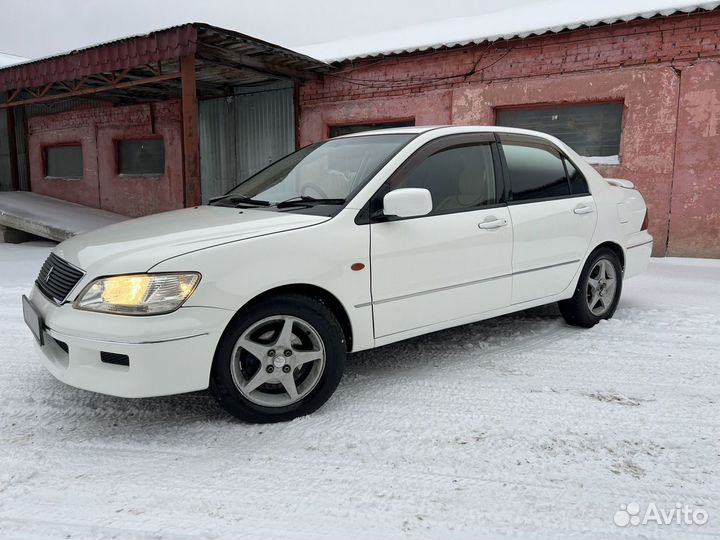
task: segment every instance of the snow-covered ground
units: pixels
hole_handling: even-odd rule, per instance
[[[720,261],[669,259],[652,261],[649,272],[628,282],[615,318],[588,331],[567,327],[553,306],[442,332],[353,356],[337,394],[317,414],[285,424],[262,426],[240,424],[220,412],[205,393],[129,401],[76,390],[54,380],[36,361],[31,336],[22,323],[19,296],[28,290],[51,244],[0,245],[0,538],[345,538],[616,538],[620,537],[705,538],[720,536]],[[670,511],[678,503],[706,511],[710,519],[704,526],[614,525],[613,518],[621,504],[636,503]]]

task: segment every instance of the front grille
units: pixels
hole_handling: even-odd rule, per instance
[[[65,301],[68,295],[82,277],[84,273],[59,257],[52,252],[44,263],[36,280],[36,285],[45,296],[59,304]]]

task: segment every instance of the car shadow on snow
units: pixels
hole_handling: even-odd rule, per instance
[[[464,361],[463,357],[469,354],[476,356],[484,351],[497,350],[514,342],[528,338],[551,327],[564,325],[557,304],[550,304],[511,314],[435,332],[351,355],[346,370],[346,375],[380,369],[384,373],[434,365],[441,359],[443,363],[457,361]]]

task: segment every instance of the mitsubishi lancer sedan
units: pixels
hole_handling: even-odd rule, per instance
[[[267,167],[210,204],[122,222],[60,243],[47,259],[22,307],[44,365],[58,379],[77,388],[123,397],[148,397],[208,389],[227,412],[250,423],[284,421],[316,411],[334,392],[342,376],[347,354],[556,301],[569,324],[587,328],[614,315],[624,280],[646,269],[652,248],[645,202],[629,180],[605,179],[565,144],[546,134],[513,128],[460,126],[401,128],[354,134],[307,146]]]

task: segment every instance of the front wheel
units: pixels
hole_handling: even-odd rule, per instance
[[[611,250],[607,248],[600,248],[591,254],[583,268],[573,297],[559,302],[559,307],[562,315],[569,324],[588,328],[593,326],[601,320],[611,318],[616,310],[620,298],[622,287],[622,267],[617,255]]]
[[[345,364],[346,348],[343,331],[330,309],[316,299],[299,295],[287,295],[266,300],[248,309],[233,321],[221,340],[216,353],[211,374],[210,389],[219,404],[231,414],[242,420],[255,423],[264,423],[284,421],[312,413],[328,400],[340,381]]]

